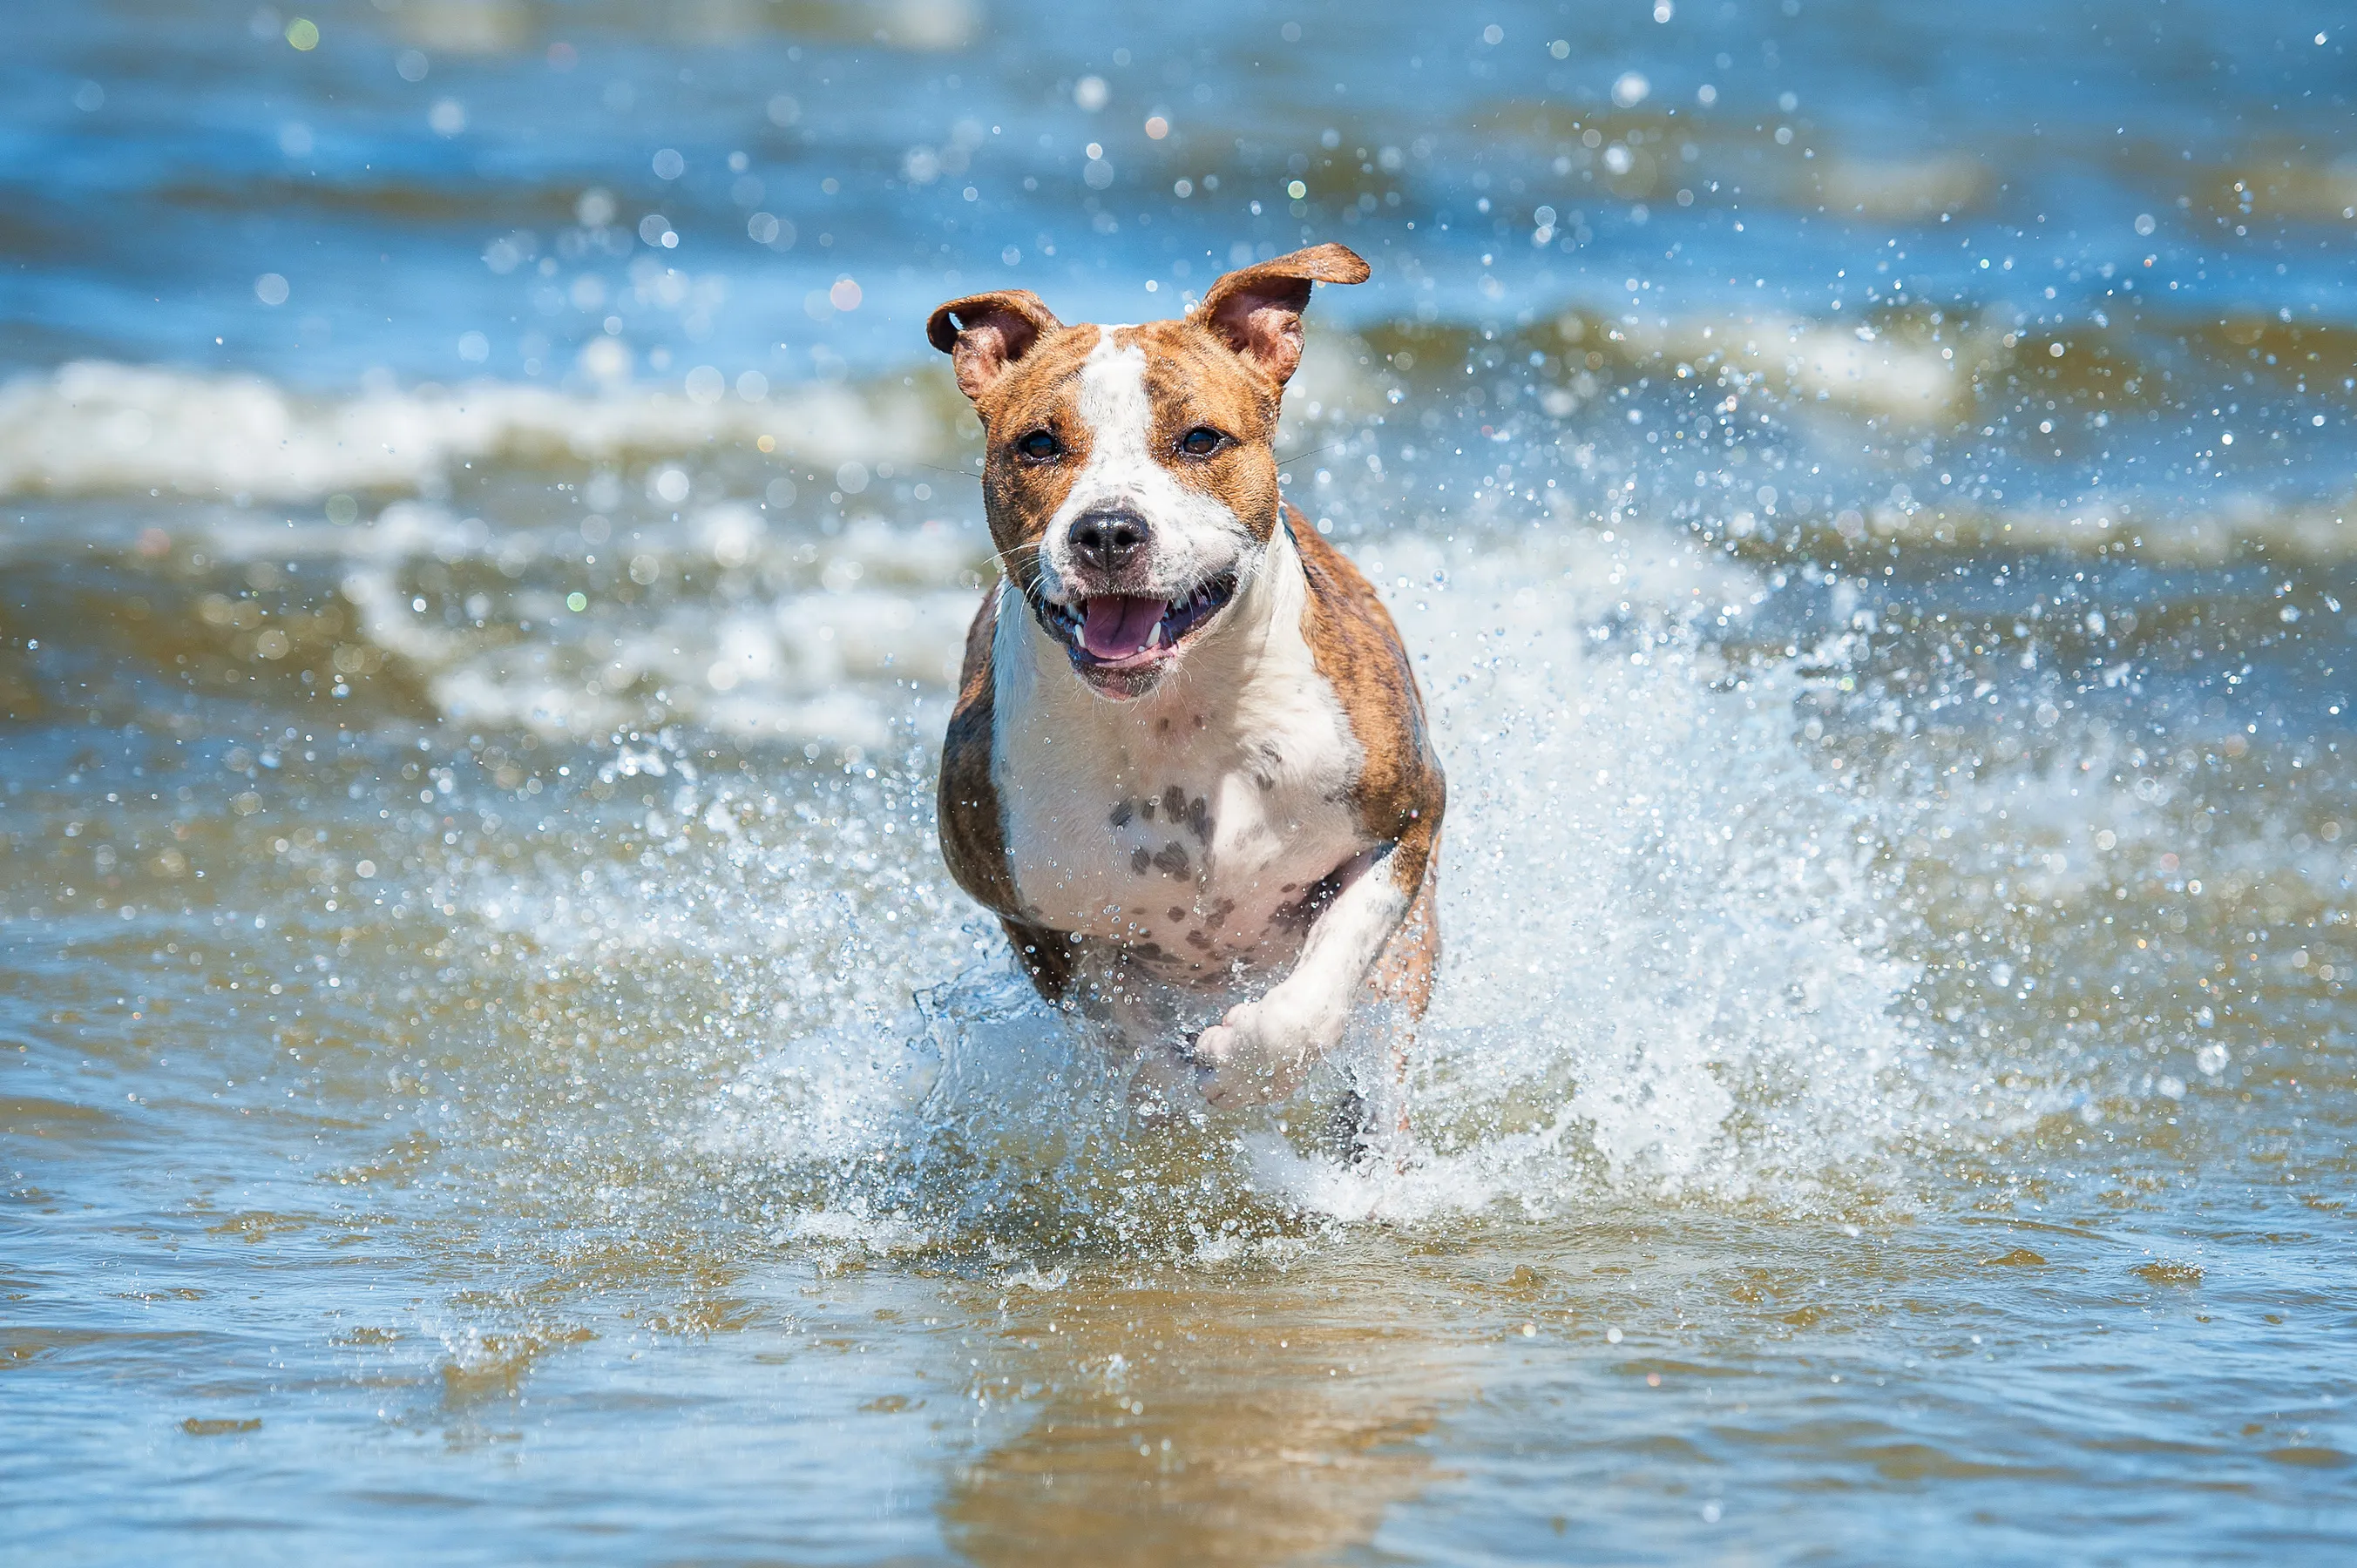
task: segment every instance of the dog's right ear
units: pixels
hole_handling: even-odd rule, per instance
[[[1036,295],[1027,290],[1009,290],[974,295],[942,305],[931,316],[926,328],[929,340],[937,349],[952,356],[958,385],[970,400],[979,402],[1011,365],[1021,360],[1043,335],[1060,329],[1062,325]]]

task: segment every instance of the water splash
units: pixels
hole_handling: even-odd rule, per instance
[[[832,1026],[778,1041],[731,1078],[693,1142],[726,1179],[783,1180],[825,1209],[950,1245],[1222,1245],[1335,1220],[1399,1220],[1497,1207],[1547,1213],[1616,1191],[1695,1201],[1817,1202],[1830,1173],[1853,1181],[1912,1122],[1916,1097],[1900,1084],[1921,1047],[1894,1008],[1915,972],[1886,950],[1894,919],[1874,813],[1800,738],[1792,706],[1816,679],[1795,659],[1739,665],[1706,647],[1692,616],[1625,617],[1619,596],[1638,574],[1656,602],[1706,604],[1712,619],[1749,599],[1745,575],[1678,544],[1618,549],[1560,542],[1370,561],[1393,579],[1424,579],[1426,597],[1395,596],[1411,646],[1426,650],[1434,715],[1455,779],[1441,887],[1448,957],[1409,1086],[1415,1132],[1408,1156],[1346,1172],[1317,1148],[1315,1087],[1290,1107],[1173,1135],[1130,1129],[1122,1104],[1127,1069],[1031,995],[991,938],[985,961],[945,983],[902,961],[887,971],[916,1001],[883,1015],[872,988]],[[984,929],[952,900],[931,913],[963,935]]]

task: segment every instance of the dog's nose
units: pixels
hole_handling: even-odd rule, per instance
[[[1086,512],[1073,522],[1069,532],[1072,548],[1082,563],[1100,573],[1112,576],[1128,565],[1148,541],[1150,531],[1144,517],[1128,510],[1102,510]]]

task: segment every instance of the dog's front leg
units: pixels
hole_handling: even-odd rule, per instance
[[[1315,920],[1293,972],[1260,998],[1231,1008],[1219,1025],[1204,1030],[1192,1046],[1202,1093],[1211,1105],[1225,1110],[1280,1100],[1293,1093],[1310,1069],[1340,1041],[1350,1005],[1410,907],[1415,887],[1403,885],[1404,862],[1413,858],[1420,875],[1422,856],[1401,855],[1399,844],[1386,844],[1362,853],[1340,869],[1340,888]]]

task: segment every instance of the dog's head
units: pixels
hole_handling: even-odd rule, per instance
[[[1028,290],[983,294],[942,305],[928,322],[929,340],[952,357],[958,383],[980,413],[986,441],[983,492],[990,530],[1010,580],[1085,682],[1104,695],[1127,699],[1149,693],[1181,656],[1188,640],[1213,627],[1257,564],[1280,521],[1274,442],[1282,391],[1301,358],[1301,316],[1316,281],[1356,284],[1370,275],[1366,263],[1344,247],[1329,242],[1223,275],[1186,318],[1125,327],[1064,326]]]

